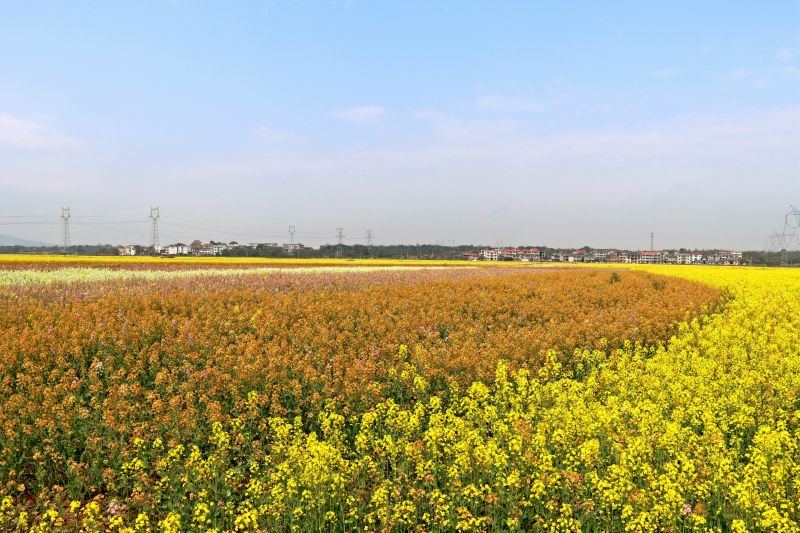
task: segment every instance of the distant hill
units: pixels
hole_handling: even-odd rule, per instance
[[[10,235],[0,234],[0,246],[29,246],[33,247],[44,246],[55,246],[51,244],[38,241],[34,241],[15,237]]]

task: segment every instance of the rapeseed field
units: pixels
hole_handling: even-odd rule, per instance
[[[494,268],[264,275],[237,271],[229,275],[42,283],[37,281],[0,286],[3,361],[0,365],[0,530],[163,531],[487,531],[799,531],[800,503],[800,270],[710,267],[654,266],[643,270],[575,269],[547,272],[516,268]]]

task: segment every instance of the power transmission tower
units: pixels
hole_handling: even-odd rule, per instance
[[[159,207],[151,207],[149,217],[151,225],[150,240],[150,244],[153,250],[156,254],[160,252],[159,238],[158,229],[158,221],[160,217]]]
[[[780,252],[780,265],[784,266],[788,264],[788,250],[791,248],[796,236],[791,233],[784,232],[780,233],[776,232],[770,236],[770,248],[774,251]]]
[[[69,221],[71,217],[70,207],[62,207],[62,212],[61,217],[63,225],[63,232],[62,236],[63,246],[63,253],[67,255],[68,248],[71,246],[70,237]]]
[[[650,251],[654,251],[654,232],[651,231],[650,234]]]
[[[337,230],[337,243],[336,258],[338,259],[342,257],[342,251],[343,237],[344,239],[343,232],[343,228],[336,228]]]
[[[788,264],[788,252],[796,249],[800,249],[800,209],[790,204],[788,211],[785,214],[783,231],[774,233],[769,237],[770,243],[770,247],[772,251],[780,252],[780,265],[784,266]]]
[[[371,258],[374,258],[372,253],[373,237],[372,230],[368,228],[367,233],[367,240],[368,252]]]
[[[294,250],[295,249],[294,244],[295,226],[290,224],[289,229],[289,253],[291,254]],[[299,246],[298,248],[298,257],[299,255]]]
[[[787,229],[800,229],[800,209],[790,204],[789,210],[785,215],[784,232]]]
[[[781,250],[781,265],[788,265],[788,252],[796,248],[800,249],[800,224],[800,210],[791,204],[784,218],[784,225],[783,234],[786,239]]]

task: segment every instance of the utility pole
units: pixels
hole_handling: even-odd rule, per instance
[[[367,240],[368,252],[371,258],[374,258],[372,253],[373,237],[372,230],[368,228],[367,233]]]
[[[160,250],[158,228],[158,221],[160,217],[159,207],[152,208],[151,206],[149,218],[151,223],[151,228],[150,243],[154,253],[158,254]]]
[[[337,230],[337,243],[336,258],[338,259],[342,257],[343,233],[343,228],[336,228]]]
[[[70,236],[69,221],[71,217],[70,207],[62,207],[62,212],[61,217],[63,225],[62,241],[63,243],[63,252],[66,256],[67,251],[71,244],[70,240]]]

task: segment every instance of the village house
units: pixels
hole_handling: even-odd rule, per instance
[[[593,250],[583,248],[581,249],[561,249],[556,251],[549,257],[549,261],[558,262],[583,263],[602,262],[637,264],[700,264],[704,263],[726,265],[736,265],[741,264],[741,252],[726,250],[721,250],[713,255],[705,256],[699,251],[650,250],[638,251],[630,251],[613,249]],[[476,252],[468,252],[462,255],[465,259],[475,261],[479,260],[494,261],[510,260],[530,262],[536,262],[545,260],[542,250],[535,248],[517,248],[508,247],[501,249],[489,248]]]
[[[531,248],[527,249],[521,250],[522,253],[518,256],[521,261],[528,262],[540,262],[543,260],[542,253],[538,248]]]
[[[480,251],[480,255],[483,260],[490,261],[499,261],[502,254],[502,250],[498,249],[488,248]]]
[[[118,248],[118,252],[120,256],[135,256],[137,253],[137,245],[120,245]]]
[[[729,250],[720,250],[709,257],[709,262],[720,265],[737,265],[741,264],[742,257],[742,253],[740,252]]]
[[[637,263],[642,264],[659,264],[664,262],[663,254],[659,251],[639,251],[638,254]]]
[[[577,249],[572,252],[569,257],[569,262],[575,262],[580,263],[593,262],[594,257],[591,251],[584,249]]]
[[[178,255],[188,255],[192,252],[190,246],[182,243],[177,243],[175,244],[171,244],[164,248],[164,252],[169,255],[175,256]]]
[[[285,253],[290,254],[297,253],[301,251],[306,247],[301,243],[284,243],[282,246]]]

